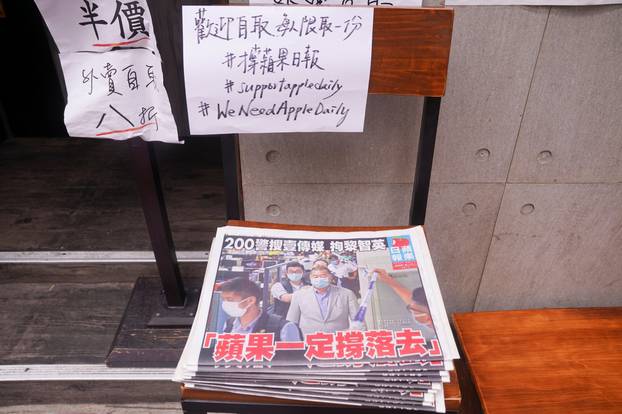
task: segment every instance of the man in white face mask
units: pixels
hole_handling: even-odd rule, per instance
[[[350,289],[359,297],[358,293],[357,268],[353,263],[346,261],[342,261],[337,255],[334,254],[330,256],[330,261],[327,268],[334,274],[338,281],[337,285]]]
[[[274,299],[274,313],[282,317],[286,317],[293,294],[294,293],[309,283],[304,278],[304,267],[299,262],[289,262],[285,268],[285,276],[278,282],[274,283],[271,289],[271,293]]]
[[[355,294],[350,290],[332,284],[333,274],[325,267],[316,267],[310,273],[311,286],[302,288],[292,295],[290,306],[286,319],[297,324],[304,335],[315,332],[333,332],[350,329],[350,322],[356,314],[359,306]]]
[[[220,287],[220,295],[222,302],[222,308],[230,317],[225,323],[224,332],[229,333],[275,333],[275,341],[297,341],[301,339],[300,332],[296,325],[281,318],[261,310],[259,305],[261,298],[261,290],[258,285],[246,278],[242,277],[238,277],[223,283]]]

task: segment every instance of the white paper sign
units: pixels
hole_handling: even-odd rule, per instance
[[[445,5],[448,6],[485,6],[508,5],[521,5],[544,6],[583,6],[598,5],[617,4],[622,3],[622,0],[446,0]]]
[[[68,97],[68,103],[65,109],[65,124],[70,136],[107,138],[121,140],[140,135],[147,141],[160,141],[178,143],[178,133],[171,111],[163,81],[160,58],[147,49],[128,49],[102,53],[69,53],[60,55]]]
[[[243,6],[183,6],[184,73],[190,129],[192,134],[332,131],[361,132],[363,128],[370,70],[373,17],[373,8],[338,8]]]
[[[34,0],[45,20],[58,48],[60,53],[80,51],[95,51],[102,52],[118,46],[147,47],[157,51],[150,13],[146,0]]]
[[[320,6],[324,5],[337,6],[385,6],[408,7],[422,7],[422,0],[249,0],[249,4],[254,5],[268,4],[279,5],[313,5]]]

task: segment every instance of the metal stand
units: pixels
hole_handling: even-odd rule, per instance
[[[180,356],[195,315],[200,295],[201,280],[186,280],[189,287],[188,292],[184,289],[168,220],[153,144],[144,141],[139,136],[130,140],[131,159],[144,214],[155,257],[160,279],[143,277],[137,279],[125,312],[106,362],[108,366],[128,366],[135,367],[156,366],[160,367],[175,366]]]
[[[143,141],[141,137],[136,137],[129,140],[133,168],[135,177],[140,195],[142,206],[166,300],[166,304],[170,307],[184,307],[186,298],[183,283],[181,278],[174,245],[172,237],[154,151],[153,144]]]
[[[434,153],[441,99],[440,97],[425,97],[424,101],[421,124],[416,163],[410,214],[410,225],[423,225],[425,221],[426,210],[428,198]]]
[[[11,131],[9,125],[8,119],[4,110],[4,108],[1,100],[0,103],[0,143],[9,138],[12,136]]]
[[[221,135],[221,148],[224,174],[226,209],[226,220],[243,220],[243,210],[242,199],[243,201],[241,182],[239,147],[239,138],[237,134]]]

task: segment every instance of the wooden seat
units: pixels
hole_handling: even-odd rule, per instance
[[[489,414],[547,413],[607,413],[622,412],[622,307],[612,308],[555,309],[482,312],[454,314],[453,319],[462,353],[479,400],[469,398],[470,412],[479,412],[479,404]],[[462,389],[473,387],[469,384]]]

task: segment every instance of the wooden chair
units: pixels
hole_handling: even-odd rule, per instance
[[[375,8],[374,13],[374,22],[369,93],[424,96],[424,102],[413,189],[410,218],[410,225],[424,224],[441,98],[445,92],[454,10],[441,8]],[[182,388],[182,407],[185,413],[227,412],[260,414],[299,413],[348,414],[352,413],[363,414],[389,412],[388,410],[313,403],[265,397],[241,395],[219,391],[208,391]],[[237,146],[237,136],[230,136],[223,143],[227,202],[229,219],[242,218],[239,174],[239,152]],[[246,226],[340,231],[369,230],[373,228],[356,228],[271,225],[240,221],[230,221],[229,224]],[[449,411],[459,411],[461,396],[456,375],[452,374],[452,382],[445,387],[446,406]],[[461,374],[460,365],[457,372]]]
[[[369,89],[369,94],[424,96],[424,102],[418,146],[409,223],[414,226],[424,224],[441,100],[445,92],[453,22],[453,10],[444,8],[375,8],[374,13],[374,21]],[[238,140],[237,135],[227,135],[221,140],[223,158],[227,212],[227,219],[243,220]]]

